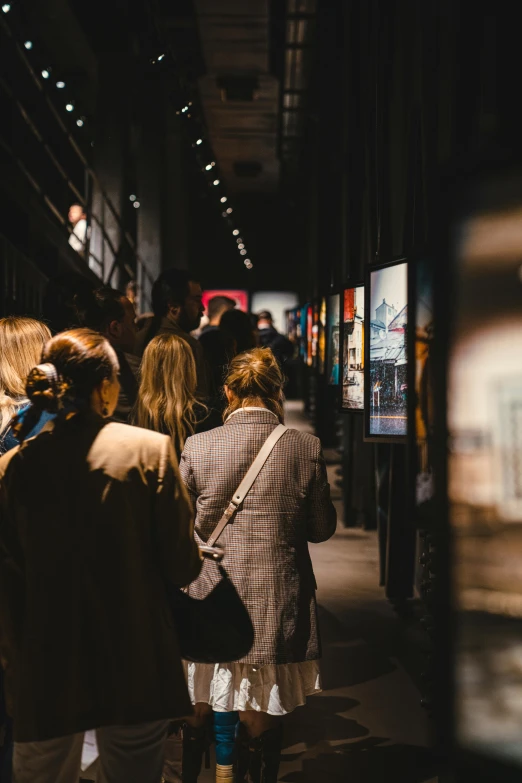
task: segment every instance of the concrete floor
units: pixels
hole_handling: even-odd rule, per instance
[[[412,679],[400,661],[409,659],[405,649],[407,638],[403,624],[386,601],[378,584],[378,547],[375,533],[339,527],[335,536],[328,542],[310,547],[318,585],[318,598],[323,648],[322,670],[323,692],[309,699],[308,705],[297,710],[286,719],[284,748],[279,780],[288,783],[416,783],[437,783],[436,770],[430,749],[430,721],[420,704],[420,694]],[[287,403],[287,424],[295,428],[311,430],[299,403]],[[342,520],[342,506],[339,492],[334,485],[334,467],[328,467],[334,502]],[[214,781],[213,769],[202,772],[200,783]]]

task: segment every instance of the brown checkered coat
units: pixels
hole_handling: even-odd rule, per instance
[[[321,542],[330,538],[336,529],[336,513],[330,499],[330,492],[320,442],[315,436],[289,429],[276,445],[244,502],[218,540],[227,549],[223,563],[251,615],[255,630],[255,645],[242,662],[256,665],[283,664],[320,658],[320,644],[316,610],[315,581],[307,542]],[[188,438],[181,459],[180,470],[196,508],[196,541],[206,542],[265,440],[279,422],[269,411],[250,410],[234,414],[224,426]],[[190,595],[203,599],[220,578],[215,564],[206,561],[200,576],[190,587]]]

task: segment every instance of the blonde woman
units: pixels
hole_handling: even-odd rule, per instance
[[[33,318],[10,316],[0,320],[0,455],[17,445],[17,441],[12,431],[11,423],[14,415],[18,413],[25,407],[29,405],[25,389],[27,375],[32,368],[39,363],[44,346],[51,337],[51,333],[45,324]]]
[[[183,743],[187,766],[194,770],[190,782],[197,779],[201,760],[194,755],[203,748],[196,742],[197,732],[210,718],[210,711],[226,714],[239,711],[238,743],[235,778],[230,760],[227,768],[218,768],[215,780],[260,783],[276,783],[281,749],[283,716],[306,702],[306,697],[321,690],[319,668],[320,646],[315,593],[315,580],[307,543],[329,540],[336,528],[336,513],[332,503],[320,441],[312,435],[289,428],[275,445],[251,489],[218,541],[225,551],[223,564],[250,614],[255,630],[254,647],[242,661],[212,665],[188,663],[188,684],[196,715],[188,719],[194,741]],[[223,426],[187,439],[179,468],[196,510],[195,529],[198,545],[207,542],[264,443],[283,419],[283,375],[271,349],[256,348],[233,358],[224,386],[228,404]],[[209,562],[188,590],[194,598],[204,598],[220,578],[217,569]]]
[[[197,383],[196,366],[192,351],[187,342],[175,334],[160,334],[152,339],[144,352],[141,367],[141,379],[134,421],[139,426],[170,435],[179,460],[187,437],[204,428],[207,421],[207,408],[195,398]]]

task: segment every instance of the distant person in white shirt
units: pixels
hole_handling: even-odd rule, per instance
[[[87,216],[83,207],[80,203],[75,203],[70,206],[68,214],[68,219],[72,227],[72,230],[69,237],[69,244],[75,251],[81,255],[84,254],[87,232]]]

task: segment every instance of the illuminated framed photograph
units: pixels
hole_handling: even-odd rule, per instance
[[[364,361],[365,423],[365,440],[374,441],[403,442],[407,435],[408,407],[407,321],[408,315],[408,264],[404,258],[390,263],[373,266],[368,269],[365,291],[365,357]]]
[[[364,285],[361,283],[348,286],[342,291],[342,306],[340,368],[341,387],[340,412],[363,412],[364,408],[364,330],[365,300]]]
[[[328,385],[333,386],[339,386],[340,380],[340,304],[341,298],[340,294],[333,294],[328,297],[327,310],[327,351],[326,372]]]

